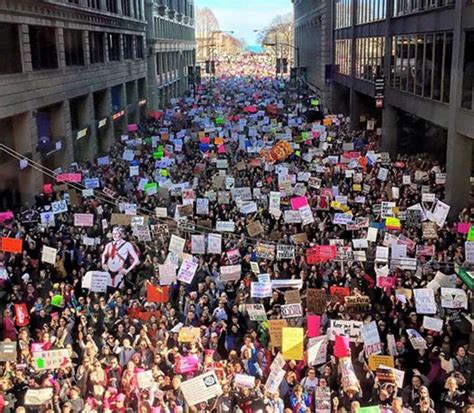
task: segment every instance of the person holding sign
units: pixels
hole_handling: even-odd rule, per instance
[[[113,240],[106,245],[101,259],[102,267],[105,271],[108,271],[111,277],[111,282],[110,287],[115,288],[120,288],[123,282],[123,278],[139,264],[139,258],[134,248],[130,242],[124,240],[124,230],[119,227],[114,227],[112,231]],[[126,268],[126,261],[131,260],[130,265]]]

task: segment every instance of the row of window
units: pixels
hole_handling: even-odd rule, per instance
[[[119,8],[118,6],[120,5],[122,15],[139,19],[141,20],[144,19],[144,12],[142,6],[142,2],[139,0],[105,0],[105,7],[104,11],[112,13],[118,13]],[[102,10],[101,5],[101,0],[87,0],[87,7],[92,8],[98,10]],[[68,0],[69,3],[76,4],[80,4],[79,0]]]
[[[412,34],[393,36],[390,59],[390,87],[442,102],[449,102],[453,43],[453,34],[449,32],[439,32],[424,34]],[[384,75],[385,39],[381,37],[356,38],[355,53],[354,77],[374,82],[376,78]],[[339,73],[346,75],[351,75],[352,51],[352,39],[340,39],[335,41],[335,64],[339,66]],[[469,51],[466,60],[471,59],[471,63],[465,63],[467,69],[463,73],[473,73],[473,62],[472,51]],[[472,103],[472,79],[471,82],[471,97],[466,100]],[[471,40],[466,42],[466,48],[474,42]],[[469,85],[464,90],[469,91]]]
[[[156,54],[156,75],[167,73],[171,71],[177,70],[181,66],[187,67],[188,66],[193,65],[193,52],[189,51],[185,51],[182,56],[182,60],[180,62],[180,56],[178,52],[160,52]]]
[[[453,33],[432,33],[428,34],[415,34],[394,36],[392,42],[392,52],[390,85],[394,88],[432,99],[444,102],[449,102],[451,66],[452,62],[453,38]]]
[[[399,16],[418,12],[431,9],[442,7],[454,4],[454,0],[393,0],[393,16]]]
[[[414,13],[436,8],[448,6],[454,4],[454,0],[336,0],[335,5],[335,28],[338,29],[352,26],[352,18],[354,11],[356,14],[356,24],[363,24],[385,19],[387,14],[387,1],[393,1],[393,17]]]
[[[88,32],[90,64],[105,63],[106,49],[108,53],[108,61],[116,61],[121,60],[121,42],[123,42],[123,59],[144,59],[144,41],[142,36],[124,35],[112,33]],[[43,26],[29,26],[29,38],[32,66],[33,70],[53,69],[58,68],[58,48],[55,28]],[[0,74],[18,73],[22,71],[20,40],[18,29],[18,25],[0,23],[0,50],[2,50],[2,59],[0,59]],[[64,29],[64,49],[66,66],[76,66],[85,64],[85,46],[86,36],[84,31]]]
[[[154,0],[159,4],[165,6],[172,10],[176,10],[179,13],[183,14],[192,18],[194,18],[194,8],[193,3],[188,0]]]
[[[339,73],[349,76],[351,75],[352,55],[352,39],[339,39],[335,41],[335,63],[338,67]]]
[[[155,17],[154,22],[154,32],[155,38],[166,39],[174,39],[194,41],[195,37],[195,28],[190,27],[157,17]]]
[[[356,38],[356,52],[355,73],[355,77],[357,78],[374,82],[377,77],[383,76],[385,41],[385,37],[369,37],[365,38]]]

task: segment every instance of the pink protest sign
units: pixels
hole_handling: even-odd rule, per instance
[[[319,336],[320,328],[320,315],[308,315],[307,318],[307,327],[308,337],[310,338],[317,337]]]
[[[298,197],[295,197],[291,199],[291,206],[293,210],[297,210],[307,205],[308,204],[307,199],[306,197],[302,196]]]
[[[180,357],[177,361],[176,368],[176,372],[179,374],[188,373],[192,373],[198,370],[198,365],[199,363],[197,358],[193,356],[189,356],[187,357]]]
[[[47,195],[52,194],[53,191],[52,184],[44,184],[43,187],[43,193]]]
[[[66,173],[64,174],[60,174],[56,176],[56,181],[59,182],[69,182],[76,183],[81,182],[82,178],[81,174],[79,173]]]
[[[344,336],[340,336],[336,334],[335,336],[334,351],[334,356],[337,357],[346,357],[350,355],[349,351],[350,347],[349,341],[349,337]]]
[[[457,232],[463,234],[467,234],[469,231],[471,226],[470,223],[460,222],[457,225]]]
[[[137,124],[129,124],[128,127],[128,131],[131,132],[137,131],[138,128]]]
[[[218,153],[225,153],[225,147],[222,143],[222,145],[218,145]]]

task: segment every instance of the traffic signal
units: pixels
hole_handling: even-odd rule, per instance
[[[205,63],[206,67],[206,73],[209,74],[210,72],[210,62],[208,59]]]
[[[276,60],[276,73],[279,74],[282,72],[282,59],[278,58]]]
[[[211,62],[211,73],[214,74],[216,73],[216,69],[215,62],[213,59]]]
[[[282,61],[282,72],[286,74],[287,72],[288,74],[288,59],[286,58],[281,59]]]

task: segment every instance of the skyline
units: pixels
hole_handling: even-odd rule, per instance
[[[275,16],[285,14],[292,12],[292,4],[290,0],[255,0],[251,2],[248,0],[196,0],[195,5],[200,8],[208,7],[213,11],[219,22],[221,30],[226,31],[234,31],[235,38],[244,39],[250,46],[257,45],[255,29],[261,30],[268,25]],[[239,21],[239,27],[236,26]]]

